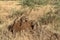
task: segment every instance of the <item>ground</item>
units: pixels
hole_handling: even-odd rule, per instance
[[[0,40],[60,40],[60,30],[59,31],[60,27],[59,27],[59,23],[60,21],[59,21],[60,16],[59,15],[60,13],[58,12],[58,13],[56,13],[58,9],[55,8],[56,7],[56,5],[47,4],[47,5],[41,5],[39,7],[36,7],[31,10],[30,9],[29,7],[26,7],[25,8],[22,5],[19,5],[19,1],[0,1]],[[20,26],[19,25],[20,22],[19,21],[20,21],[21,17],[23,17],[22,20],[24,21],[25,19],[24,18],[27,17],[28,18],[28,22],[23,22],[23,23],[21,22],[22,23],[22,29],[27,29],[27,30],[22,30],[22,32],[18,32],[16,34],[12,34],[12,32],[10,30],[8,30],[9,25],[11,26],[11,25],[13,25],[12,27],[18,28],[17,29],[15,29],[16,30],[19,29],[19,31],[21,30],[19,29]],[[29,23],[30,21],[33,21],[34,23],[33,25],[34,25],[34,29],[32,29],[32,31],[28,29],[27,29],[29,24],[30,25]],[[49,13],[53,15],[51,15],[52,17],[49,16]],[[14,20],[16,24],[15,25],[13,25],[14,24]],[[35,23],[37,23],[38,25],[37,27]],[[51,20],[53,21],[50,23]],[[14,30],[13,28],[10,28]],[[56,13],[55,15],[54,13]],[[30,28],[31,26],[29,26]],[[58,21],[57,18],[58,18]],[[27,25],[27,28],[26,28]],[[15,20],[15,19],[17,19]],[[15,25],[17,25],[15,26]],[[24,25],[26,25],[24,26]],[[58,26],[56,27],[56,26]],[[58,16],[58,17],[57,16]],[[49,20],[50,20],[50,21]],[[25,27],[25,28],[24,27]],[[16,35],[16,36],[15,36]]]

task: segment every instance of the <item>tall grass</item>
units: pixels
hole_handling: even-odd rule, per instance
[[[54,12],[51,11],[47,13],[41,17],[39,19],[40,24],[45,25],[51,24],[53,26],[50,28],[56,31],[60,32],[60,10],[59,12],[60,9],[58,9]]]
[[[49,3],[48,2],[48,0],[21,0],[22,4],[22,5],[26,6],[30,6],[41,5]]]
[[[22,1],[22,4],[28,6],[39,5],[45,5],[49,4],[54,5],[60,5],[60,0],[19,0]]]

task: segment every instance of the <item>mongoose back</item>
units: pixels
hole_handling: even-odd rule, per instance
[[[9,27],[12,33],[15,32],[21,32],[23,30],[28,30],[26,29],[31,30],[33,30],[31,29],[35,26],[31,24],[33,23],[32,22],[25,19],[24,18],[24,22],[23,19],[18,20],[16,23],[15,21],[11,27]]]

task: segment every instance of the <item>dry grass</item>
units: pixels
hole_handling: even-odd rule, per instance
[[[31,8],[32,7],[31,5],[27,5],[27,6],[25,6],[23,5],[23,6],[22,5],[18,5],[19,3],[18,1],[0,1],[0,40],[60,40],[60,30],[59,29],[60,29],[60,12],[59,12],[60,10],[59,9],[60,7],[58,6],[57,8],[55,4],[52,4],[47,2],[48,3],[47,5],[45,4],[43,5],[43,3],[41,5],[38,3],[40,6],[38,7],[33,6],[34,8]],[[15,29],[15,30],[20,31],[21,29],[24,29],[24,31],[20,32],[19,33],[16,33],[16,35],[15,38],[13,37],[15,34],[12,34],[7,28],[9,25],[13,25],[14,24],[14,26],[11,26],[14,27],[14,29],[12,28],[14,30]],[[24,16],[28,18],[28,22],[24,22],[22,23],[22,20],[21,23],[22,23],[22,25],[20,29],[20,22],[19,21],[20,21],[20,18]],[[33,20],[34,23],[33,25],[34,25],[34,30],[31,31],[29,29],[31,29],[31,25],[29,21]],[[14,24],[14,20],[18,17],[17,21],[15,21],[16,23]],[[35,22],[38,24],[35,24]],[[25,29],[28,29],[25,31]],[[31,13],[29,14],[29,13]],[[58,3],[59,4],[59,3]],[[24,7],[23,7],[24,6]],[[31,8],[31,9],[30,8]],[[23,19],[24,20],[24,19]],[[17,22],[18,21],[18,22]],[[36,25],[37,25],[37,26]]]

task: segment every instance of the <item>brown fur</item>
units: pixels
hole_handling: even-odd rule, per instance
[[[15,20],[12,26],[9,26],[9,30],[13,33],[17,32],[21,32],[23,30],[28,30],[26,29],[31,30],[35,27],[34,26],[32,21],[29,21],[24,18],[24,20],[22,17],[21,19],[17,21]]]
[[[27,22],[23,22],[20,24],[20,22],[17,22],[14,24],[14,26],[13,26],[13,30],[15,30],[15,31],[22,31],[22,30],[31,29],[31,23],[27,21]],[[21,26],[20,25],[21,25]]]

